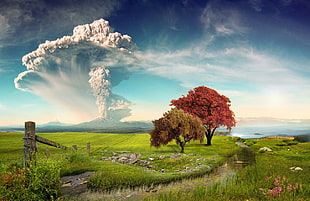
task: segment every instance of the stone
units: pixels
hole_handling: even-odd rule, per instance
[[[137,164],[144,166],[148,166],[152,163],[151,162],[144,160],[139,160],[138,159]]]
[[[148,165],[147,168],[149,169],[153,169],[155,167],[152,165]]]
[[[164,155],[161,155],[157,158],[160,160],[164,160],[163,159],[169,156]]]
[[[176,158],[181,156],[181,154],[179,153],[175,153],[177,154],[173,154],[169,157],[173,158]]]
[[[294,172],[297,171],[302,171],[304,170],[300,167],[292,166],[294,167],[290,167],[289,169]]]
[[[259,149],[259,151],[263,150],[261,151],[266,151],[271,152],[273,150],[267,147],[263,147]]]
[[[248,148],[248,146],[243,142],[235,142],[235,144],[236,144],[240,147],[244,148]]]
[[[139,153],[134,153],[132,154],[123,154],[119,156],[105,157],[100,158],[103,160],[111,160],[113,162],[118,162],[126,164],[133,164],[137,162],[139,157],[142,155]]]

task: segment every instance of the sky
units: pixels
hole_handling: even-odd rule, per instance
[[[146,121],[160,118],[162,114],[170,109],[170,100],[178,98],[197,86],[205,86],[216,90],[231,99],[231,107],[237,119],[250,118],[310,119],[310,1],[304,0],[117,0],[0,0],[0,126],[22,125],[26,121],[34,121],[40,124],[57,121],[72,124],[101,119],[128,121]]]

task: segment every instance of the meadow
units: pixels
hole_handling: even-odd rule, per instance
[[[240,149],[231,137],[218,136],[214,137],[212,146],[206,146],[197,142],[190,142],[185,148],[185,153],[173,158],[169,157],[180,152],[180,148],[173,142],[165,146],[158,149],[150,146],[149,134],[113,134],[91,133],[38,133],[39,136],[43,137],[69,147],[77,144],[78,150],[71,149],[64,150],[44,145],[38,143],[38,161],[43,161],[47,167],[50,163],[59,164],[59,172],[60,176],[72,175],[88,171],[93,171],[97,173],[91,177],[88,184],[89,188],[98,190],[107,191],[119,188],[130,188],[138,186],[149,186],[162,183],[167,183],[185,178],[199,176],[211,171],[222,163]],[[12,169],[22,168],[23,154],[23,133],[0,133],[0,173],[4,173]],[[115,155],[116,152],[122,152],[141,153],[141,160],[151,161],[151,168],[147,168],[143,166],[135,164],[131,165],[102,160],[101,158]],[[89,154],[86,149],[86,143],[91,143],[91,150]],[[47,157],[46,152],[49,148],[49,156]],[[156,160],[161,157],[161,160]]]
[[[169,193],[162,193],[155,197],[144,198],[148,201],[186,201],[190,200],[197,201],[218,200],[223,201],[259,201],[263,200],[306,201],[310,200],[310,143],[299,143],[294,140],[280,139],[251,139],[245,140],[239,139],[250,146],[250,149],[256,153],[256,164],[248,166],[231,178],[229,178],[224,182],[214,184],[211,188],[204,186],[197,187],[195,190],[186,192],[177,190]],[[273,151],[264,151],[259,148],[268,147]]]
[[[2,199],[14,195],[15,200],[32,200],[28,198],[39,200],[61,200],[65,198],[59,194],[60,186],[59,181],[61,176],[78,174],[87,171],[92,171],[96,173],[91,176],[88,187],[94,190],[109,191],[121,188],[131,188],[145,186],[152,186],[157,184],[168,183],[182,179],[199,176],[212,171],[241,149],[234,142],[241,141],[247,144],[256,155],[256,164],[246,167],[234,176],[221,183],[216,183],[210,187],[200,186],[188,191],[179,191],[175,189],[169,192],[144,197],[143,200],[153,201],[220,200],[309,200],[310,190],[310,143],[302,143],[285,139],[244,139],[221,136],[214,136],[211,147],[197,142],[192,142],[186,145],[185,152],[177,157],[170,157],[179,153],[180,149],[174,142],[158,149],[149,146],[149,134],[133,134],[73,133],[39,133],[40,136],[57,142],[69,147],[77,144],[78,150],[71,149],[65,150],[47,146],[43,144],[38,144],[38,164],[33,169],[37,175],[48,173],[43,182],[34,177],[31,181],[34,185],[30,185],[32,194],[24,192],[21,186],[17,186],[21,193],[16,195],[16,185],[10,194],[7,190],[2,192]],[[0,133],[0,174],[4,175],[13,170],[15,176],[17,170],[22,169],[23,151],[23,133]],[[140,159],[151,162],[150,168],[137,164],[124,164],[104,160],[100,158],[113,156],[118,152],[141,153]],[[55,183],[47,188],[44,183],[51,180]],[[88,154],[86,147],[88,141],[91,145],[91,150]],[[272,152],[259,150],[263,147],[271,148]],[[38,192],[45,192],[45,197],[36,196]],[[292,167],[299,167],[303,170],[293,170]],[[48,148],[50,150],[49,157],[45,154]]]

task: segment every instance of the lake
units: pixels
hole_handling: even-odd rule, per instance
[[[306,135],[310,135],[310,125],[302,124],[295,124],[293,125],[258,125],[240,126],[234,127],[231,132],[231,136],[239,137],[244,138],[260,138],[268,136],[289,136]]]

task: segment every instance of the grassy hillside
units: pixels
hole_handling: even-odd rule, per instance
[[[235,144],[235,140],[243,140],[222,136],[214,136],[212,147],[196,142],[192,142],[185,147],[185,153],[175,157],[171,157],[181,150],[174,142],[158,149],[149,146],[149,134],[113,134],[91,133],[38,133],[40,136],[67,146],[78,145],[78,151],[71,149],[65,150],[49,147],[50,155],[47,161],[46,151],[48,146],[38,143],[38,160],[43,161],[44,171],[50,171],[47,167],[59,167],[60,175],[70,175],[91,170],[97,172],[90,179],[88,186],[94,189],[109,190],[117,188],[125,188],[144,185],[149,186],[155,184],[169,182],[184,178],[200,175],[210,171],[218,166],[226,159],[241,149]],[[157,197],[149,197],[144,200],[176,200],[180,201],[187,200],[308,200],[310,191],[309,175],[310,169],[310,143],[300,143],[286,139],[270,139],[254,140],[250,139],[245,141],[256,154],[256,164],[246,168],[235,177],[229,180],[224,184],[215,184],[212,188],[199,187],[193,191],[183,192],[174,191],[167,194],[161,194]],[[23,133],[0,133],[0,173],[6,172],[14,167],[21,167],[23,158]],[[142,165],[135,164],[131,165],[102,160],[100,158],[113,156],[122,151],[141,154],[140,160],[150,161],[151,165],[147,168]],[[87,141],[91,143],[91,152],[87,154],[86,145]],[[302,171],[291,171],[290,167],[301,167]],[[269,147],[272,151],[260,151],[260,147]],[[19,189],[22,195],[29,191]],[[12,195],[16,196],[16,189],[12,189]],[[56,175],[52,170],[49,175]],[[274,184],[278,179],[281,184]]]
[[[124,172],[120,182],[121,183],[133,174],[137,175],[137,172],[141,172],[143,176],[147,175],[151,175],[147,183],[166,181],[197,174],[202,174],[219,165],[220,163],[239,149],[231,138],[227,137],[219,136],[214,137],[212,146],[206,146],[197,142],[190,142],[185,148],[185,154],[175,159],[167,159],[151,161],[150,158],[157,158],[161,156],[165,157],[179,152],[180,148],[173,142],[165,146],[158,149],[150,146],[150,138],[149,134],[112,134],[90,133],[38,133],[38,135],[71,148],[64,150],[48,146],[38,143],[38,159],[47,159],[46,152],[48,148],[50,152],[49,160],[62,163],[61,175],[69,175],[87,171],[96,171],[100,174],[110,173],[114,171],[118,174]],[[7,166],[16,166],[21,167],[23,156],[23,134],[19,133],[0,133],[0,163],[3,171]],[[151,168],[156,172],[164,169],[167,174],[163,180],[155,177],[159,176],[150,172],[148,174],[137,165],[128,165],[101,160],[102,157],[112,156],[118,151],[127,151],[131,153],[141,153],[140,159],[150,161]],[[201,166],[197,171],[189,174],[175,173],[177,171],[182,171],[184,167],[191,168],[195,168],[199,162]],[[103,187],[102,181],[95,179],[93,183],[93,187],[98,188],[111,188],[112,185]],[[88,154],[86,150],[86,144],[88,141],[91,145],[91,152]],[[72,145],[78,145],[78,152],[71,149]],[[204,161],[191,162],[203,157]],[[129,185],[139,185],[139,180]],[[116,182],[115,175],[110,179]]]
[[[193,191],[182,192],[177,190],[172,192],[159,194],[159,196],[146,198],[145,200],[152,201],[186,201],[190,200],[201,201],[215,200],[224,201],[259,201],[263,200],[300,201],[306,201],[310,200],[310,143],[299,143],[291,140],[283,139],[258,139],[256,140],[250,139],[245,141],[256,154],[256,162],[254,165],[248,166],[236,175],[235,177],[227,179],[226,183],[218,183],[209,188],[202,186],[198,187]],[[262,151],[261,147],[268,147],[273,151]]]

